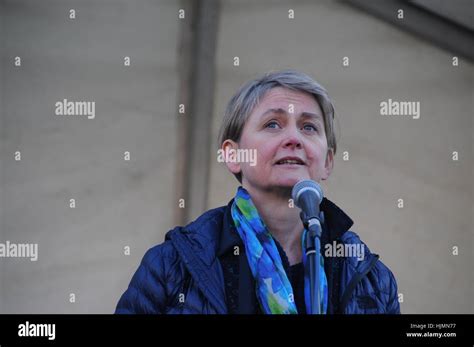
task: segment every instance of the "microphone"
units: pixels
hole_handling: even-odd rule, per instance
[[[302,180],[295,184],[292,190],[292,197],[296,205],[302,210],[300,214],[304,227],[308,230],[303,243],[304,251],[306,258],[305,271],[309,271],[310,289],[310,302],[309,304],[310,314],[321,314],[321,309],[320,300],[321,296],[319,279],[320,263],[320,246],[321,228],[320,217],[323,221],[323,214],[320,210],[319,206],[323,199],[323,191],[318,183],[312,180]]]
[[[295,203],[302,211],[306,216],[307,221],[315,218],[318,219],[319,217],[319,206],[323,199],[323,192],[319,184],[312,180],[302,180],[295,184],[292,190],[292,197]]]

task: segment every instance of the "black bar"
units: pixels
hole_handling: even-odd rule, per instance
[[[311,328],[314,345],[342,343],[346,342],[358,345],[375,344],[381,346],[390,345],[441,345],[472,346],[474,341],[473,336],[473,315],[380,315],[282,316],[266,316],[262,315],[246,316],[197,316],[109,315],[0,315],[0,347],[32,345],[68,346],[81,344],[90,345],[101,343],[108,345],[115,343],[121,346],[163,345],[178,344],[188,341],[194,345],[216,341],[219,345],[230,344],[241,344],[250,345],[257,339],[267,342],[272,340],[281,341],[289,338],[293,345],[298,340],[308,338],[307,332],[308,324]],[[20,324],[27,324],[55,324],[55,339],[50,341],[47,337],[18,336]],[[455,336],[433,337],[434,333],[455,334]],[[419,337],[407,336],[407,333],[422,333]]]

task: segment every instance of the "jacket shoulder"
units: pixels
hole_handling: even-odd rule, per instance
[[[183,242],[195,252],[201,253],[202,250],[206,250],[207,257],[212,257],[217,249],[223,224],[224,215],[226,207],[224,206],[209,210],[204,213],[195,220],[188,224],[182,227],[177,227],[166,234],[165,240],[172,241],[176,248],[181,249]]]
[[[177,227],[169,233],[186,231],[189,232],[197,232],[199,231],[220,228],[222,224],[223,217],[225,212],[226,206],[221,206],[207,211],[202,214],[197,218],[193,221],[182,227]]]
[[[178,226],[166,233],[164,242],[148,249],[142,259],[138,268],[134,274],[127,289],[121,297],[117,305],[116,313],[165,313],[167,308],[174,303],[169,301],[174,299],[180,289],[186,275],[186,267],[183,262],[181,251],[183,243],[191,247],[190,250],[203,257],[212,258],[212,251],[219,241],[219,233],[221,229],[225,205],[205,212],[194,221],[184,226]]]
[[[117,305],[116,313],[164,313],[167,305],[167,301],[171,296],[180,282],[180,279],[183,275],[180,269],[180,263],[178,254],[170,241],[166,241],[161,244],[155,246],[149,249],[143,257],[138,268],[134,274],[127,289],[121,297]]]

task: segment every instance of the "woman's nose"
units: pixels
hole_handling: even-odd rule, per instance
[[[283,142],[283,147],[288,148],[301,148],[301,142],[298,131],[295,127],[295,129],[288,129],[288,130],[285,135],[284,144]]]

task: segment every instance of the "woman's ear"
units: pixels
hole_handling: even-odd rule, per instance
[[[230,172],[234,174],[239,174],[237,173],[241,172],[240,162],[236,160],[232,160],[233,156],[235,159],[235,152],[236,154],[238,147],[239,149],[239,144],[232,140],[228,139],[223,142],[221,147],[221,151],[224,157],[224,162]]]
[[[332,172],[334,165],[334,154],[332,148],[329,148],[327,154],[325,162],[324,176],[320,179],[324,180],[327,180]]]

